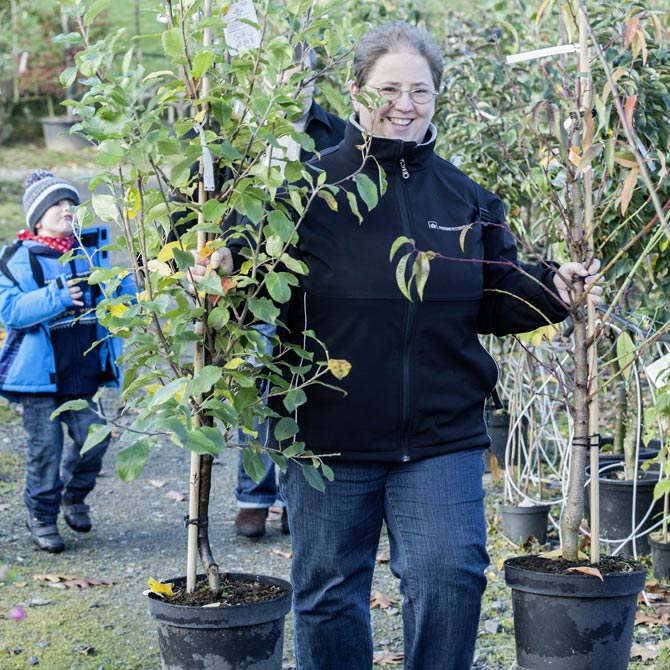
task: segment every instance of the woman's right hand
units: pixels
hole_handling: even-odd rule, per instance
[[[194,283],[203,278],[212,272],[222,275],[227,275],[233,273],[233,260],[231,251],[226,247],[222,247],[213,251],[211,255],[207,257],[201,257],[198,251],[192,251],[196,263],[190,268],[189,277],[189,292],[194,293]]]

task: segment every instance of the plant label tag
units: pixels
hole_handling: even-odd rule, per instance
[[[667,354],[645,366],[645,371],[648,378],[653,385],[658,388],[667,383],[670,383],[670,354]]]
[[[248,23],[258,24],[256,12],[253,4],[253,0],[241,0],[232,3],[226,15],[227,24],[224,30],[226,41],[231,51],[235,53],[243,49],[256,48],[260,46],[261,40],[260,30]]]

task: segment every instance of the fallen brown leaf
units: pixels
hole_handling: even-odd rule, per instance
[[[271,552],[272,553],[287,559],[292,559],[293,557],[293,553],[291,552],[284,552],[278,549],[272,549]]]
[[[653,660],[658,656],[659,651],[654,645],[650,644],[645,646],[635,643],[631,647],[631,658],[635,658],[639,657],[642,661]]]
[[[389,563],[390,561],[390,555],[389,551],[384,550],[377,554],[376,559],[376,563],[381,564]]]
[[[404,653],[400,651],[398,652],[390,651],[385,648],[382,651],[374,652],[373,657],[373,664],[376,666],[383,666],[398,665],[403,663]]]
[[[6,511],[11,509],[11,505],[8,503],[0,503],[0,511]]]
[[[149,480],[145,480],[147,484],[155,488],[161,488],[165,486],[166,482],[162,480],[147,479]]]
[[[76,589],[87,589],[96,586],[103,586],[115,584],[114,580],[105,579],[87,578],[69,575],[45,573],[32,575],[35,580],[47,582],[48,586],[61,589],[71,588]]]
[[[165,495],[165,497],[169,499],[177,502],[181,502],[185,500],[186,498],[185,494],[179,492],[173,491],[168,491]]]
[[[383,610],[392,607],[398,603],[397,599],[386,594],[380,591],[375,591],[370,598],[370,607],[375,608],[377,607]]]
[[[575,572],[599,578],[600,580],[604,582],[602,574],[598,568],[587,566],[579,566],[575,567],[569,568],[568,567],[567,572]]]

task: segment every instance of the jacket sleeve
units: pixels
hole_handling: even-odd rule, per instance
[[[50,320],[74,304],[64,279],[52,282],[45,287],[25,292],[0,272],[0,317],[6,328],[17,329],[28,328]]]
[[[492,221],[483,225],[484,265],[484,293],[478,317],[478,331],[483,334],[493,334],[499,336],[530,331],[542,326],[563,321],[568,315],[567,309],[557,295],[553,280],[557,265],[543,260],[534,265],[519,263],[516,243],[505,221],[503,204],[498,197],[490,195],[487,205]]]

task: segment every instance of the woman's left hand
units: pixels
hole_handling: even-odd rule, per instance
[[[589,303],[595,306],[601,305],[602,287],[598,283],[599,280],[597,276],[600,269],[601,264],[598,259],[593,259],[588,266],[578,262],[568,262],[560,266],[553,278],[554,284],[561,300],[567,305],[571,305],[570,291],[572,282],[584,280],[584,292],[588,294],[588,299]]]

